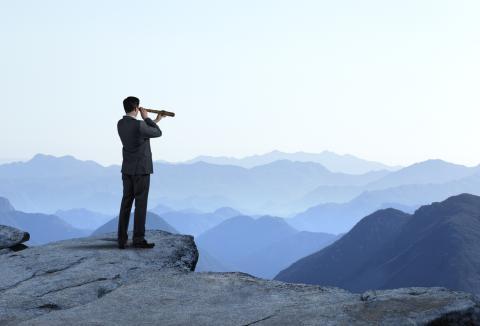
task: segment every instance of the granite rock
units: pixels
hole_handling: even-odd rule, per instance
[[[19,245],[26,241],[30,239],[29,233],[10,226],[0,225],[0,249],[13,248],[13,250],[20,249],[24,249],[25,247]]]
[[[172,234],[161,231],[147,231],[147,239],[157,243],[154,249],[117,249],[114,234],[69,240],[0,255],[0,269],[6,272],[0,280],[0,325],[261,325],[480,325],[480,301],[475,295],[441,288],[407,288],[377,291],[368,291],[362,294],[356,294],[338,288],[286,283],[261,279],[242,273],[192,273],[198,259],[198,252],[192,237]]]

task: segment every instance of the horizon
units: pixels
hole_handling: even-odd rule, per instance
[[[383,164],[388,167],[391,172],[399,170],[416,164],[431,161],[442,161],[450,164],[459,165],[472,168],[475,167],[480,166],[480,163],[469,165],[453,162],[440,158],[430,158],[422,161],[414,162],[410,164],[402,166],[395,166],[389,165],[383,162],[370,160],[365,158],[356,156],[348,153],[340,154],[329,150],[325,150],[317,153],[299,151],[295,152],[286,152],[277,150],[273,150],[262,154],[254,154],[241,157],[225,156],[200,155],[181,161],[153,160],[154,163],[181,164],[194,164],[198,162],[189,162],[203,157],[212,158],[223,158],[237,160],[241,160],[252,157],[259,156],[259,157],[273,153],[280,153],[293,155],[296,154],[309,154],[318,155],[326,152],[343,157],[348,156],[368,162]],[[71,157],[76,160],[84,162],[87,161],[92,161],[104,167],[117,166],[121,166],[121,161],[116,163],[105,164],[94,159],[83,159],[71,154],[58,155],[43,153],[37,153],[28,158],[18,159],[4,159],[0,158],[0,166],[5,164],[16,163],[24,163],[28,162],[38,155],[48,156],[56,158]],[[320,162],[306,161],[302,162],[310,162],[324,166]],[[207,164],[220,165],[224,165],[226,164],[221,164],[206,162]],[[273,161],[286,160],[290,160],[288,159],[278,159]],[[298,163],[303,161],[294,161]],[[261,165],[269,164],[270,163],[260,164]],[[200,159],[199,161],[204,162]]]
[[[201,155],[239,157],[268,152],[277,149],[283,152],[300,151],[318,153],[321,148],[391,165],[405,166],[434,157],[469,166],[477,163],[480,156],[478,121],[480,102],[477,92],[480,77],[479,2],[473,0],[424,2],[408,1],[397,3],[369,0],[361,3],[351,0],[336,2],[299,1],[292,5],[289,1],[197,2],[143,2],[139,4],[115,1],[84,1],[76,4],[52,1],[2,2],[0,8],[4,14],[0,30],[6,50],[2,54],[3,62],[8,62],[0,78],[0,84],[5,94],[1,112],[15,123],[5,124],[0,131],[1,139],[16,139],[2,143],[2,156],[10,159],[27,158],[38,152],[60,155],[70,154],[107,165],[121,160],[121,146],[116,129],[116,121],[124,114],[121,102],[126,96],[137,95],[144,107],[168,109],[177,113],[176,117],[159,122],[164,136],[151,142],[154,159],[177,162]],[[132,17],[139,19],[128,25]]]

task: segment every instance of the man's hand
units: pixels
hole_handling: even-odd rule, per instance
[[[154,121],[156,123],[157,123],[164,117],[159,113]]]
[[[146,108],[140,107],[139,106],[140,113],[143,120],[146,120],[144,119],[148,118],[148,112],[144,109]]]

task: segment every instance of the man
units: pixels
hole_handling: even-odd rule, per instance
[[[148,197],[150,181],[150,175],[153,171],[152,155],[150,145],[150,138],[160,137],[163,134],[157,124],[163,117],[159,113],[154,121],[149,118],[146,110],[139,106],[140,102],[138,98],[134,97],[127,97],[123,102],[126,115],[118,121],[117,128],[123,147],[122,152],[123,160],[121,169],[123,185],[123,195],[120,207],[118,229],[118,248],[125,249],[128,238],[127,232],[133,200],[135,200],[134,225],[132,242],[134,248],[153,248],[155,243],[150,243],[145,240],[145,227]],[[140,111],[143,121],[135,119]]]

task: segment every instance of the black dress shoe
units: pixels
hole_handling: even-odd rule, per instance
[[[154,247],[156,245],[153,243],[149,243],[145,240],[143,240],[139,242],[133,242],[133,247],[136,248],[142,248],[149,249]]]
[[[126,247],[126,242],[118,242],[118,248],[121,249],[125,249]]]

